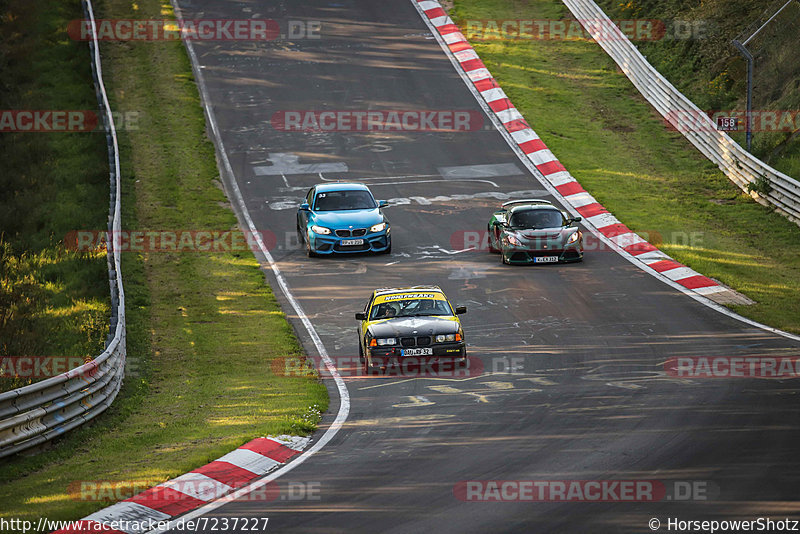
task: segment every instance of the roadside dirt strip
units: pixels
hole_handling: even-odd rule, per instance
[[[721,304],[729,303],[748,304],[746,297],[676,261],[624,225],[583,188],[547,147],[512,103],[453,21],[438,2],[431,0],[417,0],[418,6],[439,34],[469,79],[521,150],[544,177],[583,218],[588,223],[620,249],[620,253],[635,258],[645,270],[650,269],[687,289]]]
[[[210,463],[181,476],[158,485],[134,496],[90,515],[66,528],[56,531],[56,534],[69,534],[83,532],[104,532],[126,534],[135,534],[149,531],[159,523],[165,521],[201,506],[212,500],[218,500],[251,481],[272,471],[298,454],[308,445],[309,437],[279,436],[270,438],[257,438]],[[278,497],[264,494],[263,498]],[[265,492],[273,492],[268,487]]]

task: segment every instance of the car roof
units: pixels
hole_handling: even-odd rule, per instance
[[[370,191],[366,185],[360,183],[344,182],[324,182],[326,183],[321,183],[314,186],[317,192],[352,190],[361,190]]]
[[[551,202],[544,199],[532,198],[530,199],[518,199],[505,202],[502,204],[502,208],[509,210],[518,205],[533,205],[554,206]]]
[[[524,205],[514,206],[506,209],[512,213],[524,211],[539,210],[545,210],[556,211],[561,212],[561,210],[555,206],[551,204],[522,204]]]
[[[397,288],[380,288],[373,291],[375,296],[408,292],[416,293],[421,291],[436,292],[444,294],[440,287],[435,285],[420,285],[416,286]]]

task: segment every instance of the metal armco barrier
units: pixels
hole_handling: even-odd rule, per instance
[[[572,13],[615,62],[641,93],[658,112],[708,158],[718,165],[731,181],[761,204],[771,206],[794,222],[800,224],[800,182],[776,170],[750,154],[723,132],[717,131],[715,123],[690,100],[679,91],[650,64],[634,45],[613,23],[593,0],[562,0]],[[765,194],[748,191],[748,185],[766,181],[769,185],[769,192]]]
[[[0,395],[0,457],[5,457],[55,438],[95,417],[111,405],[122,385],[126,358],[126,337],[125,298],[120,267],[120,251],[115,249],[113,241],[109,238],[107,248],[112,310],[109,333],[104,351],[93,360],[68,372]],[[104,117],[110,165],[110,207],[108,228],[113,237],[119,235],[121,228],[120,170],[117,135],[108,99],[103,82],[101,63],[93,9],[91,0],[84,0],[84,14],[91,23],[93,38],[90,42],[94,81],[99,105]]]

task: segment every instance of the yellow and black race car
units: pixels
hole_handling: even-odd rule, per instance
[[[465,360],[467,356],[463,331],[457,315],[466,313],[466,306],[453,307],[438,286],[417,286],[405,288],[386,288],[373,291],[362,312],[355,313],[355,318],[360,321],[358,330],[359,338],[359,357],[368,372],[403,363],[414,357],[418,362],[435,363],[442,361]]]

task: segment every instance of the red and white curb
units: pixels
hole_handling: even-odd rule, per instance
[[[747,299],[732,290],[676,261],[632,231],[609,212],[576,181],[529,125],[521,113],[517,110],[466,39],[438,2],[433,0],[416,0],[418,6],[438,32],[441,38],[479,94],[522,152],[544,178],[587,223],[619,248],[621,253],[635,258],[649,268],[686,289],[721,302],[731,302],[746,303]]]
[[[308,445],[310,437],[283,436],[255,439],[210,463],[186,474],[153,487],[132,497],[94,513],[73,524],[71,528],[58,530],[55,534],[67,534],[93,532],[102,532],[128,534],[141,534],[150,530],[153,525],[173,518],[225,496],[255,479],[272,471],[302,451]]]

